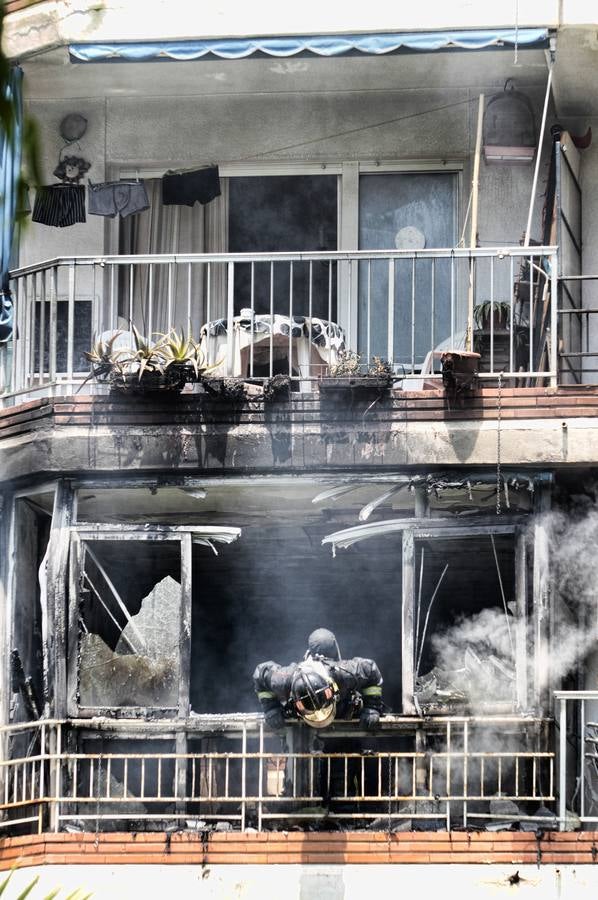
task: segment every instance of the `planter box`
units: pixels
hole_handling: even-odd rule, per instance
[[[318,382],[320,394],[345,392],[362,393],[383,393],[389,390],[392,385],[393,376],[361,375],[353,376],[325,376]]]
[[[443,352],[441,358],[443,384],[447,392],[455,395],[475,388],[480,364],[480,354],[473,351],[451,350]]]
[[[113,392],[133,396],[155,395],[157,393],[180,393],[189,379],[189,370],[181,367],[169,367],[164,373],[153,371],[145,371],[140,378],[138,373],[121,374],[112,372],[109,377],[110,388]]]

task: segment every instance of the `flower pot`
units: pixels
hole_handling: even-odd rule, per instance
[[[111,390],[117,393],[140,396],[165,392],[180,393],[187,382],[187,371],[182,371],[180,367],[171,366],[164,372],[149,370],[144,371],[141,376],[136,372],[125,373],[116,371],[111,372],[109,379]]]

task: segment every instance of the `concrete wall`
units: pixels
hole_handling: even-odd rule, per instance
[[[267,172],[268,161],[309,162],[375,161],[459,160],[463,166],[459,232],[469,195],[479,87],[439,91],[417,90],[384,92],[310,93],[285,93],[220,96],[164,97],[136,96],[29,102],[28,107],[40,127],[44,177],[50,182],[62,143],[58,130],[61,117],[74,110],[88,117],[88,130],[81,143],[81,154],[93,164],[88,177],[100,182],[110,167],[139,167],[157,170],[213,162],[259,161]],[[516,244],[524,232],[532,182],[533,167],[498,167],[481,165],[479,234],[481,245]],[[20,261],[23,265],[60,255],[105,253],[107,249],[105,219],[89,216],[87,223],[62,230],[32,224],[22,239]],[[535,236],[538,236],[543,179],[539,183]],[[534,100],[539,110],[542,97],[537,91]],[[131,84],[122,91],[132,95]]]
[[[81,866],[57,865],[27,868],[12,874],[11,890],[24,889],[37,874],[41,878],[35,890],[41,893],[63,885],[64,894],[79,889],[84,893],[91,891],[95,900],[122,900],[134,896],[160,897],[174,894],[214,900],[348,900],[361,900],[365,897],[375,897],[379,900],[394,900],[399,896],[434,897],[442,884],[442,896],[476,900],[512,895],[519,892],[546,900],[594,900],[598,889],[598,870],[595,866],[513,865],[342,865],[214,865],[209,867],[186,865],[171,866],[163,865],[91,865]],[[508,881],[517,871],[520,879],[514,885]]]

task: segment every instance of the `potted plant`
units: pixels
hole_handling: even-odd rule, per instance
[[[486,300],[476,305],[473,310],[473,317],[475,330],[484,331],[490,331],[492,326],[492,331],[503,331],[508,329],[510,322],[511,305],[509,301]]]
[[[340,350],[336,363],[330,365],[328,375],[323,376],[319,383],[320,391],[328,391],[337,392],[343,389],[348,389],[352,391],[379,392],[389,389],[394,378],[392,367],[387,361],[378,356],[374,356],[371,364],[366,370],[362,365],[360,355],[350,350]]]
[[[116,332],[106,339],[99,338],[85,356],[92,366],[91,376],[102,382],[108,382],[112,390],[123,393],[143,394],[166,390],[179,391],[189,382],[198,381],[215,366],[207,366],[200,346],[191,336],[174,329],[165,334],[157,334],[155,341],[142,336],[136,327],[132,326],[132,345],[115,349],[114,345],[122,331]]]
[[[181,390],[185,382],[176,371],[167,376],[165,363],[162,352],[165,342],[165,335],[159,335],[156,342],[141,335],[137,328],[133,324],[132,329],[134,348],[118,350],[114,356],[114,364],[109,377],[111,388],[117,392],[141,394],[167,389],[174,390]]]

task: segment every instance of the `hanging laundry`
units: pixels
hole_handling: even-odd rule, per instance
[[[144,181],[119,181],[94,184],[89,180],[88,185],[88,214],[114,218],[117,214],[124,218],[141,212],[148,209],[150,205]]]
[[[162,180],[162,201],[164,205],[180,205],[193,206],[196,202],[206,204],[221,195],[219,171],[217,166],[209,166],[194,171],[178,172],[167,171]]]
[[[86,222],[85,207],[85,194],[83,185],[65,184],[58,183],[39,187],[36,194],[32,218],[33,222],[55,227],[64,227]]]

